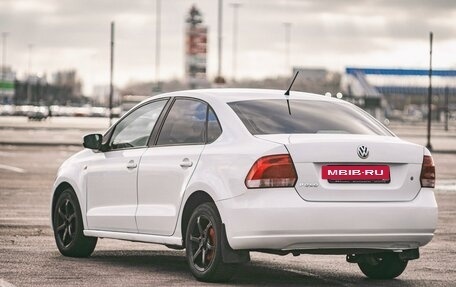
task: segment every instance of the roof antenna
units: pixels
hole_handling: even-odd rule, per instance
[[[294,76],[290,85],[286,91],[284,95],[287,96],[289,96],[290,91],[294,83],[296,78],[299,73],[299,70],[297,70]]]
[[[289,94],[291,89],[293,85],[295,80],[299,73],[299,70],[297,70],[294,76],[290,85],[286,91],[284,95],[286,96],[287,105],[288,109],[289,115],[291,115],[291,110],[289,102]]]

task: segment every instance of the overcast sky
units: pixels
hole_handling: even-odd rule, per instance
[[[285,74],[286,70],[284,21],[292,23],[290,57],[292,66],[321,67],[341,72],[347,66],[374,67],[427,68],[429,61],[429,31],[434,31],[434,68],[456,68],[456,0],[236,0],[224,0],[223,39],[223,74],[230,78],[232,74],[232,43],[233,9],[229,3],[239,2],[243,5],[239,8],[238,77],[259,78]],[[31,72],[52,74],[55,70],[68,69],[77,69],[83,81],[86,92],[90,93],[93,85],[109,84],[109,33],[111,20],[116,22],[115,83],[121,87],[129,82],[154,80],[155,76],[154,66],[155,40],[155,0],[0,0],[0,32],[8,32],[7,62],[20,76],[28,71],[28,45],[33,44],[31,56]],[[209,26],[208,69],[210,79],[216,74],[217,42],[217,0],[162,0],[162,41],[160,74],[163,79],[184,78],[184,41],[185,17],[193,3],[201,9],[205,23]]]

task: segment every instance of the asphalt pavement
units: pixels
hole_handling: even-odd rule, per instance
[[[95,251],[91,257],[83,259],[68,258],[60,255],[55,245],[49,222],[49,207],[52,184],[59,165],[68,157],[82,148],[76,141],[80,134],[106,129],[97,119],[82,120],[75,126],[73,118],[66,123],[32,123],[38,127],[30,128],[26,121],[22,127],[18,122],[6,123],[0,119],[0,166],[0,287],[7,286],[210,286],[194,280],[187,267],[183,251],[175,251],[159,245],[104,239],[100,240]],[[302,255],[298,257],[252,253],[252,262],[242,266],[237,275],[229,282],[218,286],[443,286],[456,286],[456,153],[434,153],[438,176],[436,195],[439,206],[439,222],[435,237],[431,243],[421,249],[421,259],[410,262],[405,272],[397,279],[388,281],[370,280],[365,278],[355,264],[346,263],[344,256]],[[45,145],[46,141],[59,143],[55,137],[73,135],[74,144],[65,145],[61,141],[57,146]],[[423,134],[412,127],[401,132],[418,135]],[[14,145],[13,140],[28,143],[38,142],[42,145]],[[450,136],[442,135],[441,142],[453,141]],[[8,137],[3,133],[12,130]],[[44,133],[37,135],[40,130]]]

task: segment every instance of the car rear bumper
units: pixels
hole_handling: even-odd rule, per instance
[[[263,189],[249,190],[241,196],[216,202],[222,218],[225,224],[228,242],[233,249],[246,249],[250,250],[261,249],[287,250],[306,249],[385,249],[398,250],[415,248],[425,245],[432,239],[437,223],[437,206],[432,189],[423,188],[414,200],[406,202],[309,202],[302,199],[292,187],[284,189]]]

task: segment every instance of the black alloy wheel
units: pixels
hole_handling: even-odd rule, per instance
[[[57,208],[57,212],[55,220],[56,231],[56,235],[59,242],[65,248],[69,246],[73,241],[75,236],[76,226],[76,217],[75,208],[69,198],[65,198],[65,199],[59,202],[61,204]]]
[[[194,265],[197,270],[203,272],[207,270],[213,262],[215,250],[216,243],[216,239],[215,230],[213,224],[209,218],[208,219],[205,215],[201,215],[196,218],[196,223],[190,235],[190,243],[192,254],[192,260]]]
[[[56,244],[62,255],[73,257],[88,257],[93,251],[97,242],[97,238],[84,236],[83,231],[83,225],[81,212],[79,203],[73,190],[69,188],[62,192],[58,198],[53,213],[53,227]]]
[[[187,227],[185,240],[187,261],[192,273],[198,280],[208,282],[217,282],[229,280],[235,272],[238,264],[228,264],[223,262],[221,251],[221,228],[222,226],[220,216],[214,203],[205,203],[198,206],[194,211],[190,219]]]

